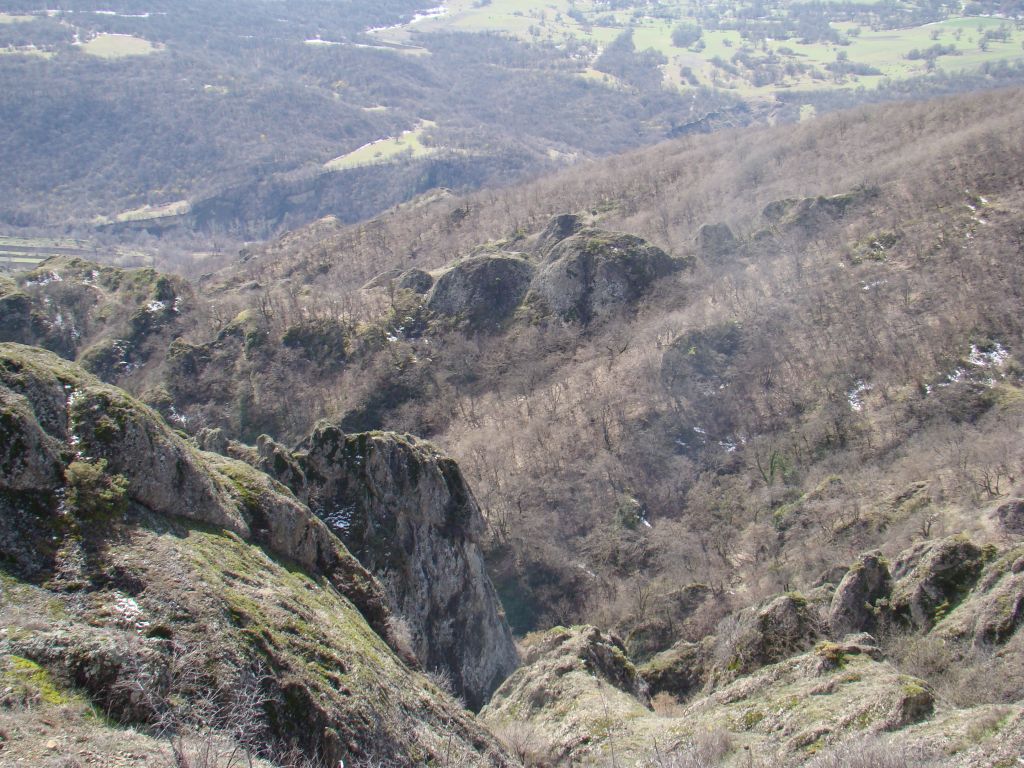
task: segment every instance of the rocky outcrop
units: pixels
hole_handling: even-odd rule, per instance
[[[427,299],[427,307],[433,312],[466,324],[469,328],[477,330],[494,330],[499,328],[511,317],[525,296],[534,272],[533,264],[512,254],[485,253],[469,257],[457,263],[438,278]]]
[[[701,690],[709,680],[714,658],[714,637],[709,637],[698,643],[681,641],[657,655],[638,668],[638,673],[647,684],[649,693],[652,697],[659,693],[665,692],[680,700],[686,700]]]
[[[772,226],[785,230],[811,232],[829,223],[843,218],[850,210],[866,203],[878,196],[878,190],[870,187],[859,187],[849,192],[830,196],[821,196],[802,198],[790,198],[769,203],[763,210],[762,215]]]
[[[777,662],[809,647],[820,632],[818,623],[805,598],[795,593],[778,596],[762,606],[745,609],[722,623],[718,629],[719,643],[717,653],[723,665],[719,670],[719,677],[747,674],[763,666]]]
[[[556,244],[580,232],[585,227],[581,216],[575,214],[565,213],[553,217],[538,236],[532,249],[543,259]]]
[[[716,263],[721,261],[726,257],[736,252],[739,246],[737,239],[728,225],[723,223],[705,224],[700,227],[694,239],[694,244],[698,257],[708,262]]]
[[[650,289],[656,281],[689,264],[685,261],[674,259],[657,247],[636,236],[593,229],[584,229],[551,247],[531,284],[527,300],[537,311],[550,312],[567,321],[584,325],[603,320],[624,309],[635,305]]]
[[[407,765],[456,761],[470,765],[511,765],[502,748],[473,718],[425,677],[410,670],[381,637],[402,648],[382,588],[324,523],[282,485],[242,461],[196,450],[137,400],[50,353],[13,343],[0,345],[0,395],[6,446],[18,442],[39,451],[39,461],[8,460],[0,477],[0,557],[5,561],[4,612],[0,619],[0,658],[15,659],[44,706],[60,708],[84,694],[102,710],[129,723],[172,722],[201,748],[203,735],[190,729],[195,722],[226,728],[270,758],[296,748],[293,758],[355,763]],[[364,482],[381,478],[371,458]],[[264,457],[273,462],[274,451],[261,445]],[[475,627],[457,627],[469,638]]]
[[[1001,528],[1008,533],[1019,535],[1024,535],[1024,500],[1020,499],[1013,499],[1000,505],[995,512],[996,518]]]
[[[935,622],[958,605],[976,583],[984,565],[984,552],[964,536],[954,536],[939,541],[922,543],[901,554],[894,564],[893,571],[894,584],[891,600],[891,609],[896,619],[923,630],[930,630]]]
[[[526,721],[535,730],[537,740],[545,745],[548,755],[553,761],[572,765],[596,763],[595,746],[600,747],[615,724],[632,720],[649,714],[644,683],[627,657],[621,641],[591,626],[568,628],[558,627],[538,635],[528,637],[524,644],[523,666],[504,682],[479,716],[490,728],[501,730]]]
[[[1017,546],[993,559],[985,568],[975,587],[963,602],[938,622],[933,631],[937,636],[967,641],[977,648],[986,648],[1007,643],[1024,622],[1024,547]]]
[[[388,614],[379,586],[322,523],[286,489],[244,463],[211,454],[201,454],[165,424],[159,416],[121,390],[102,383],[74,365],[40,349],[13,344],[0,344],[0,392],[5,400],[21,402],[23,416],[31,406],[32,420],[22,418],[12,439],[52,446],[39,455],[50,465],[55,459],[53,444],[63,443],[61,452],[124,479],[127,499],[159,514],[186,518],[230,531],[244,539],[255,539],[273,552],[311,570],[325,575],[364,611],[368,621],[384,632]],[[3,478],[1,487],[19,491],[27,473],[16,470]],[[36,471],[36,486],[51,474]]]
[[[312,509],[383,584],[391,610],[408,624],[414,653],[425,668],[447,672],[469,706],[478,709],[517,665],[517,656],[509,628],[494,589],[486,573],[479,545],[485,526],[481,512],[456,463],[423,440],[391,433],[345,434],[330,424],[320,423],[293,458],[279,446],[263,438],[260,442],[261,467],[291,484]]]
[[[841,638],[850,633],[874,631],[877,626],[881,607],[878,602],[888,597],[892,588],[888,565],[879,553],[869,553],[861,556],[845,575],[834,593],[829,610],[829,626],[833,637]]]
[[[434,279],[431,274],[423,270],[414,268],[401,273],[396,282],[396,285],[399,289],[411,291],[418,294],[427,294],[434,284]]]

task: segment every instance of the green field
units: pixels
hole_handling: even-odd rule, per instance
[[[484,5],[477,0],[451,0],[446,15],[375,33],[380,39],[395,43],[408,43],[417,31],[499,32],[527,41],[563,44],[570,40],[586,42],[600,50],[625,30],[631,28],[637,50],[652,48],[664,54],[669,62],[662,68],[666,85],[681,88],[687,86],[679,69],[688,66],[701,83],[727,89],[749,98],[768,98],[777,89],[796,90],[873,85],[886,78],[901,79],[927,73],[927,59],[910,60],[905,57],[914,49],[925,50],[937,44],[956,47],[958,54],[937,56],[934,68],[950,72],[976,69],[983,64],[1024,59],[1024,32],[1005,19],[982,17],[959,17],[911,28],[877,30],[833,22],[843,44],[769,40],[756,49],[735,30],[704,30],[702,50],[681,49],[672,45],[671,32],[678,23],[695,19],[681,15],[674,19],[651,18],[639,7],[610,11],[605,4],[564,0],[492,0]],[[749,71],[733,74],[712,62],[717,57],[728,63],[740,51],[760,57],[773,56],[794,73],[769,84],[755,84]],[[877,68],[881,74],[847,74],[837,77],[826,69],[842,53],[850,63]],[[983,32],[1008,27],[1008,41],[988,41],[986,51],[978,47]],[[622,85],[613,78],[586,68],[580,74],[617,88]],[[576,18],[568,15],[574,8]]]
[[[155,52],[160,49],[147,40],[129,35],[101,33],[87,42],[82,44],[81,48],[88,54],[102,58],[111,59],[116,59],[134,56],[147,55]]]
[[[120,213],[112,217],[106,216],[96,217],[92,222],[97,225],[108,225],[112,223],[122,223],[134,221],[143,221],[188,214],[191,209],[191,204],[186,200],[182,200],[154,206],[148,205]]]
[[[324,169],[328,171],[338,171],[390,162],[401,158],[411,158],[427,156],[436,152],[437,148],[425,145],[422,140],[426,131],[436,126],[435,122],[423,120],[413,129],[403,132],[400,136],[381,139],[370,143],[339,157],[333,159],[324,164]]]

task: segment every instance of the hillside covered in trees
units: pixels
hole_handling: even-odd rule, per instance
[[[243,252],[233,265],[196,281],[59,257],[0,286],[1,340],[45,347],[145,402],[197,448],[257,467],[329,528],[402,606],[402,592],[388,579],[422,535],[389,538],[387,514],[371,525],[345,499],[355,486],[324,471],[315,457],[326,456],[391,499],[370,470],[370,455],[434,455],[393,431],[428,438],[455,461],[434,460],[455,509],[480,508],[479,546],[510,626],[521,637],[521,667],[499,688],[479,718],[530,764],[623,764],[623,755],[646,755],[650,765],[773,764],[857,765],[853,756],[889,754],[900,765],[987,765],[1011,757],[1021,744],[1020,590],[1024,399],[1021,394],[1024,98],[1010,89],[936,100],[862,107],[789,126],[748,128],[686,137],[500,190],[428,193],[355,226],[330,217]],[[422,475],[380,458],[405,499]],[[412,445],[381,454],[378,439]],[[450,511],[438,530],[466,523]],[[914,754],[884,741],[892,730]],[[456,461],[469,491],[449,476]]]

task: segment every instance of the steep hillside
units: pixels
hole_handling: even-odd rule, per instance
[[[350,228],[328,219],[244,254],[236,265],[199,283],[194,309],[177,319],[179,339],[117,379],[192,433],[211,426],[251,444],[264,432],[283,443],[298,442],[323,417],[346,433],[385,428],[427,436],[459,461],[491,526],[486,553],[507,613],[518,631],[587,619],[621,631],[631,652],[644,658],[683,638],[698,639],[724,615],[782,590],[809,587],[836,564],[878,546],[890,557],[912,543],[966,530],[983,542],[999,538],[993,510],[1021,493],[1021,334],[1022,102],[1019,90],[844,112],[790,127],[692,137],[513,188],[466,198],[438,194],[406,204],[365,225]],[[55,262],[3,289],[21,314],[41,319],[21,340],[46,344],[68,283],[43,277],[65,269]],[[62,351],[71,357],[124,332],[111,323]],[[702,588],[719,596],[706,604],[694,598]]]
[[[461,706],[420,672],[402,625],[392,616],[384,590],[316,516],[281,485],[242,462],[195,449],[141,403],[48,352],[12,343],[0,345],[2,432],[0,455],[0,550],[3,584],[0,673],[3,677],[1,762],[6,765],[71,764],[85,754],[104,765],[240,765],[259,756],[277,765],[410,765],[414,764],[511,765],[500,746]]]

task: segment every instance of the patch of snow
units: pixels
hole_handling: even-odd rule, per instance
[[[1000,344],[996,343],[991,351],[983,351],[974,344],[971,345],[971,351],[967,361],[972,365],[980,368],[1000,367],[1005,363],[1009,356],[1008,350]]]
[[[882,285],[888,283],[888,279],[881,279],[868,283],[862,283],[862,291],[869,291]]]
[[[324,522],[334,531],[343,535],[348,534],[351,528],[352,520],[354,514],[356,510],[355,504],[345,507],[339,507],[327,514],[323,518]]]
[[[871,390],[871,386],[863,381],[857,381],[853,389],[847,392],[847,398],[851,409],[858,412],[862,411],[864,406],[863,399],[863,394]]]
[[[110,606],[110,610],[117,622],[123,626],[139,630],[143,630],[151,623],[142,619],[143,612],[135,599],[124,595],[121,595],[115,599],[114,603]]]
[[[165,301],[158,301],[154,300],[146,306],[146,311],[151,314],[155,314],[159,312],[164,311],[167,307],[168,303]]]
[[[36,286],[45,286],[55,282],[61,282],[62,278],[58,273],[51,271],[39,277],[27,280],[25,285]]]

